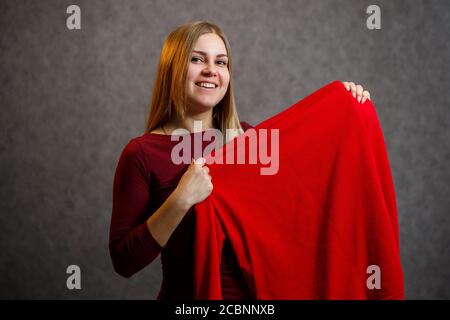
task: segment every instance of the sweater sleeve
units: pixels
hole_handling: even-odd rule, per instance
[[[162,248],[149,231],[147,227],[146,221],[149,215],[148,211],[150,199],[149,184],[147,170],[141,147],[138,141],[133,138],[125,147],[120,157],[115,173],[113,187],[113,199],[112,214],[110,226],[109,245],[110,254],[115,271],[121,275],[128,278],[152,262],[161,252]]]

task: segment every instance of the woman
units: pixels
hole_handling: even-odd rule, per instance
[[[198,21],[180,26],[170,33],[163,46],[153,92],[151,105],[145,134],[130,141],[123,150],[115,174],[113,192],[113,205],[110,232],[109,248],[115,270],[124,277],[130,277],[153,261],[161,253],[163,280],[158,299],[193,299],[193,245],[194,223],[193,206],[202,201],[212,192],[213,186],[209,171],[202,158],[187,164],[176,164],[171,157],[172,148],[178,143],[171,140],[171,133],[178,128],[185,128],[193,138],[203,135],[208,129],[218,129],[223,133],[228,129],[233,129],[239,134],[252,126],[240,121],[235,106],[231,77],[232,61],[228,40],[219,27],[208,22]],[[221,262],[221,279],[222,295],[224,299],[248,299],[252,298],[230,246],[224,245]],[[352,83],[343,83],[362,102],[369,97],[368,93]],[[205,131],[194,132],[194,121],[200,121]]]

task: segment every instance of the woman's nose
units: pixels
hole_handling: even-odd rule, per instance
[[[214,63],[208,63],[205,67],[203,71],[204,72],[207,74],[215,75],[217,74],[216,65],[215,67]]]

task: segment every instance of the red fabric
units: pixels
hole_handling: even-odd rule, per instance
[[[279,171],[273,175],[260,175],[260,168],[268,165],[254,164],[208,164],[214,187],[212,194],[195,207],[196,225],[194,244],[194,286],[196,299],[221,299],[219,266],[223,240],[228,238],[254,298],[259,299],[404,299],[403,274],[400,259],[396,201],[393,182],[381,128],[374,108],[369,99],[362,105],[346,90],[340,81],[334,81],[303,99],[289,108],[256,126],[255,130],[279,128]],[[381,273],[381,288],[369,290],[366,282],[370,275],[366,269],[371,265],[379,265]],[[217,152],[216,156],[234,147],[230,142]],[[236,139],[245,139],[249,131]]]

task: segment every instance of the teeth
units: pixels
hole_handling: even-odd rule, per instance
[[[216,86],[216,85],[212,83],[202,82],[201,83],[197,83],[198,86],[210,88],[215,88]]]

